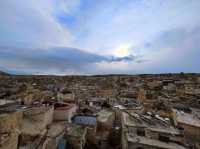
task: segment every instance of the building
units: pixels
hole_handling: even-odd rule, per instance
[[[67,102],[70,103],[68,102],[75,103],[75,96],[73,92],[66,90],[68,89],[63,89],[62,91],[57,93],[57,97],[58,101],[63,102]]]
[[[86,140],[90,142],[94,143],[96,139],[95,140],[96,133],[97,121],[96,117],[91,115],[92,116],[88,115],[77,115],[75,116],[74,116],[72,120],[73,124],[79,125],[86,128]]]
[[[158,96],[157,97],[157,93],[158,91],[153,90],[146,88],[140,88],[139,91],[137,101],[138,99],[139,103],[143,103],[144,111],[150,111],[154,108],[153,105],[157,100],[156,100]]]
[[[70,103],[55,103],[54,106],[54,111],[53,118],[54,116],[54,121],[66,121],[71,122],[71,119],[75,114],[77,110],[77,108],[76,104]]]
[[[66,131],[65,137],[67,141],[66,144],[67,148],[70,149],[83,149],[85,145],[86,141],[86,136],[87,132],[86,127],[80,125],[76,125],[73,124],[69,125],[68,124]]]
[[[21,126],[19,140],[19,149],[25,149],[23,148],[34,149],[42,145],[46,137],[45,137],[47,133],[47,126],[51,124],[53,120],[53,112],[54,108],[51,106],[47,107],[43,106],[36,106],[38,107],[33,107],[25,109],[23,113],[22,125]]]
[[[46,137],[46,139],[43,144],[43,149],[64,149],[66,148],[66,144],[65,131],[67,127],[66,123],[64,122],[56,122],[49,125],[48,130]]]
[[[92,144],[99,147],[100,148],[104,149],[105,148],[108,146],[109,139],[109,135],[113,127],[113,123],[115,119],[115,115],[114,112],[106,110],[102,110],[96,114],[98,115],[96,116],[82,115],[78,115],[74,116],[72,122],[77,125],[79,125],[85,127],[87,131],[86,136],[86,140],[88,144]]]
[[[184,130],[184,133],[187,140],[189,140],[189,142],[193,142],[195,141],[200,142],[200,110],[196,109],[191,109],[193,110],[189,113],[184,112],[182,111],[174,110],[175,114],[175,120],[176,124]]]
[[[120,102],[119,102],[120,104],[114,106],[114,108],[119,108],[121,110],[127,110],[125,111],[140,113],[144,111],[144,108],[141,103],[136,100],[137,99],[131,98],[120,98]]]
[[[153,116],[152,114],[139,114],[135,113],[123,112],[122,117],[122,149],[184,149],[186,148],[182,145],[184,141],[183,134],[180,130],[176,129],[172,126],[170,124],[169,120],[165,118],[163,118],[157,115]]]
[[[17,149],[18,145],[18,139],[20,132],[20,128],[22,120],[22,111],[17,111],[13,110],[8,112],[8,111],[3,112],[1,109],[0,116],[0,149]]]
[[[103,110],[101,110],[97,115],[97,127],[95,139],[95,142],[92,142],[98,146],[98,147],[103,149],[108,147],[109,140],[109,136],[111,132],[113,125],[113,123],[115,119],[115,115],[113,111]]]

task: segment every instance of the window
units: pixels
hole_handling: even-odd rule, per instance
[[[98,145],[101,146],[102,145],[101,141],[98,141]]]
[[[165,136],[159,135],[159,140],[165,142],[169,142],[170,141],[169,137]]]
[[[143,129],[137,129],[137,135],[140,136],[145,136],[145,130]]]

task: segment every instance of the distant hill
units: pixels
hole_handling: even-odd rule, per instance
[[[11,75],[5,72],[1,71],[0,71],[0,76],[8,76]]]

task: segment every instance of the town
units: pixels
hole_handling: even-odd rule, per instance
[[[0,75],[0,149],[200,149],[200,74],[187,74],[183,73],[171,74],[120,75],[68,76],[22,75],[13,75],[2,73]]]

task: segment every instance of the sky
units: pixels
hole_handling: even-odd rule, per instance
[[[19,0],[0,0],[0,70],[18,74],[49,74],[62,75],[97,74],[130,74],[153,73],[172,73],[187,72],[200,73],[200,67],[200,1],[198,0]]]

